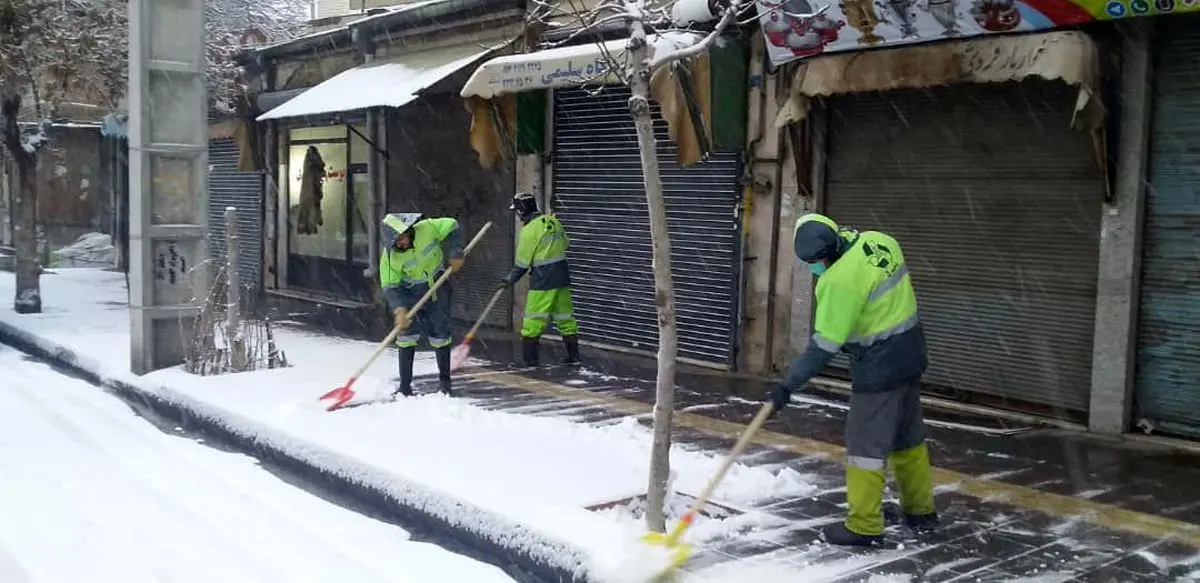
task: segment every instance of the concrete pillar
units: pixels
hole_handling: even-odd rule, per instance
[[[203,78],[205,63],[204,26],[204,0],[133,0],[130,7],[129,76],[130,272],[131,370],[137,375],[183,363],[193,323],[210,286],[207,243],[207,96]]]
[[[782,177],[780,172],[784,151],[779,132],[772,123],[778,107],[775,97],[778,75],[770,75],[764,70],[765,50],[762,35],[755,35],[752,40],[748,79],[747,151],[749,156],[748,181],[743,187],[742,214],[742,284],[740,336],[737,367],[744,372],[761,373],[769,371],[774,334],[773,315],[777,308],[772,301],[773,266],[777,237],[776,223],[779,217],[779,199]]]
[[[1089,428],[1097,433],[1118,434],[1127,430],[1132,412],[1143,221],[1148,140],[1150,122],[1152,69],[1151,42],[1153,22],[1146,19],[1132,19],[1115,23],[1120,29],[1122,59],[1119,86],[1120,103],[1119,144],[1113,202],[1103,205],[1097,295]]]

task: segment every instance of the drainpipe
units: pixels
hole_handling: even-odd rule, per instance
[[[386,204],[386,190],[383,179],[386,172],[383,156],[379,148],[381,134],[380,119],[387,119],[381,108],[370,108],[367,112],[367,125],[368,141],[371,145],[368,172],[368,197],[371,204],[367,223],[368,255],[368,265],[363,274],[374,289],[378,288],[374,283],[377,277],[381,251],[379,230]],[[371,37],[372,31],[368,28],[355,27],[351,31],[353,44],[363,57],[364,63],[371,63],[375,58],[376,46]]]

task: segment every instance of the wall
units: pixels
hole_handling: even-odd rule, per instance
[[[754,35],[752,45],[748,99],[747,150],[751,152],[750,185],[743,204],[746,208],[744,261],[743,316],[739,367],[745,372],[769,374],[785,369],[794,353],[803,348],[807,338],[807,310],[804,302],[796,304],[793,287],[795,261],[792,255],[791,232],[797,213],[813,209],[813,201],[800,195],[810,193],[812,189],[801,186],[797,165],[808,163],[801,147],[805,138],[803,128],[776,129],[773,123],[776,113],[785,101],[789,78],[782,69],[770,74],[764,69],[764,45],[761,35]],[[799,289],[807,291],[802,280]]]
[[[109,232],[111,228],[111,194],[101,174],[100,143],[99,129],[91,128],[52,128],[50,138],[51,148],[41,154],[38,164],[38,216],[52,250],[73,242],[79,236],[88,232]]]

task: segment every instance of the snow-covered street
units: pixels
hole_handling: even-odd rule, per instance
[[[135,583],[145,581],[358,581],[467,581],[482,583],[513,581],[498,568],[447,551],[433,544],[412,542],[405,530],[348,510],[291,485],[257,464],[251,457],[216,450],[187,437],[164,432],[104,390],[62,374],[7,347],[0,347],[0,532],[0,580],[8,583],[85,581]]]

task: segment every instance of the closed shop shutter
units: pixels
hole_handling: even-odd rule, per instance
[[[498,285],[513,266],[515,215],[509,209],[515,184],[511,161],[496,169],[483,169],[475,162],[477,155],[464,137],[463,129],[470,126],[471,116],[455,95],[433,94],[390,114],[387,139],[389,187],[387,197],[387,212],[420,212],[428,216],[448,216],[458,219],[465,246],[489,220],[494,225],[466,259],[463,269],[448,280],[453,292],[451,315],[456,320],[473,324],[480,316]],[[512,328],[511,303],[506,293],[488,315],[484,325],[508,330]]]
[[[226,244],[225,209],[231,206],[237,209],[238,232],[240,245],[238,263],[242,286],[260,290],[262,281],[261,268],[263,260],[262,175],[256,171],[243,172],[238,170],[239,151],[233,139],[216,139],[209,142],[209,244],[210,256],[217,260],[224,261]]]
[[[928,390],[955,395],[971,393],[994,405],[1035,409],[1063,417],[1080,417],[1089,404],[1100,216],[1106,183],[1089,134],[1069,128],[1076,91],[1062,83],[1033,80],[1017,83],[973,85],[840,96],[830,100],[829,152],[826,189],[828,214],[842,225],[891,233],[902,245],[913,278],[926,331],[931,363],[924,379]]]
[[[1158,430],[1200,437],[1200,242],[1200,74],[1196,66],[1200,59],[1200,19],[1182,16],[1165,19],[1157,42],[1149,168],[1150,187],[1146,189],[1146,207],[1138,337],[1137,341],[1136,406],[1138,416],[1151,422]]]
[[[553,191],[556,211],[571,238],[569,253],[576,312],[582,336],[589,341],[651,353],[657,350],[658,328],[653,279],[650,230],[637,140],[628,104],[631,93],[627,87],[606,87],[598,95],[579,89],[555,90]],[[657,154],[667,203],[679,332],[679,357],[727,368],[734,358],[733,342],[738,311],[739,223],[738,219],[740,152],[715,152],[709,160],[685,169],[678,164],[675,145],[667,138],[667,127],[655,108],[655,129],[659,148]]]

